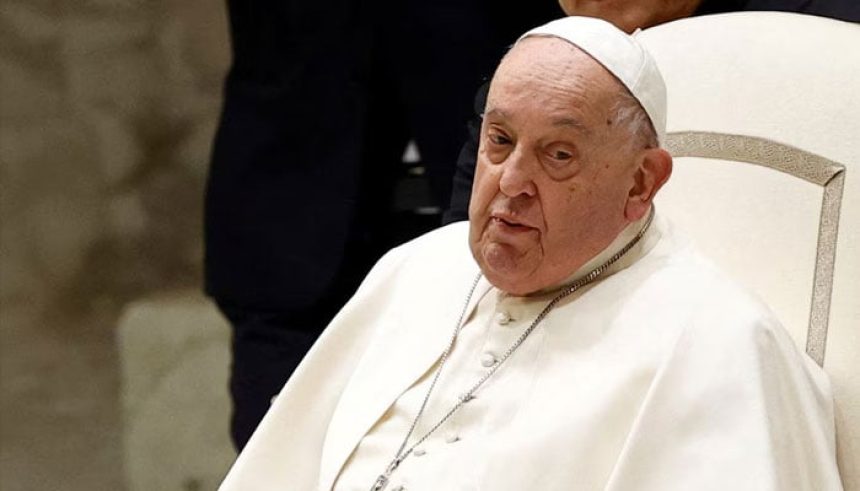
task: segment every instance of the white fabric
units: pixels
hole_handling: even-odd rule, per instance
[[[666,88],[661,74],[653,58],[635,36],[629,35],[608,22],[599,18],[570,16],[555,20],[533,29],[524,34],[519,40],[534,36],[548,36],[560,38],[576,46],[600,63],[622,83],[640,103],[648,115],[657,134],[659,142],[663,143],[666,129]]]
[[[408,490],[540,490],[840,489],[835,465],[832,410],[827,380],[817,366],[798,352],[769,311],[730,282],[658,220],[654,232],[661,239],[641,260],[558,305],[513,357],[463,411],[427,445],[425,456],[409,458],[393,479],[408,479]],[[351,454],[403,393],[431,369],[445,347],[477,269],[467,247],[467,223],[442,228],[390,252],[378,264],[299,367],[222,485],[222,490],[331,489]],[[507,302],[482,281],[469,310],[483,297],[469,335],[480,335],[488,309],[509,308],[519,327],[544,304],[540,300]],[[434,416],[448,404],[437,399],[427,409]],[[461,441],[445,444],[446,432],[454,429]],[[378,462],[388,463],[385,449],[377,449]],[[460,362],[466,366],[474,355],[466,354]],[[347,489],[368,489],[370,481]],[[481,373],[471,360],[471,375]],[[501,335],[497,340],[503,346],[509,339]]]

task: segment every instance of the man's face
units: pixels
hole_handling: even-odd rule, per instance
[[[559,0],[559,4],[564,12],[568,15],[577,15],[601,18],[614,24],[621,29],[629,33],[638,28],[642,29],[692,15],[702,0]]]
[[[470,207],[470,247],[484,274],[492,284],[511,294],[523,295],[559,284],[609,244],[628,223],[624,211],[629,191],[634,185],[635,152],[629,147],[627,130],[617,128],[612,109],[621,86],[606,70],[586,54],[564,41],[554,38],[532,37],[519,42],[500,64],[491,84],[482,125],[476,172]]]

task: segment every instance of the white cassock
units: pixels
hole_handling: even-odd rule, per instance
[[[658,217],[640,242],[601,279],[562,301],[465,406],[417,448],[392,475],[388,490],[564,490],[842,490],[835,460],[833,409],[829,384],[823,371],[798,349],[768,309],[726,277]],[[299,366],[222,484],[223,491],[276,490],[367,491],[394,456],[416,414],[440,358],[447,345],[478,270],[468,248],[468,223],[459,223],[437,230],[389,252],[376,266]],[[468,307],[466,321],[411,441],[423,435],[525,330],[556,292],[513,298],[481,279]],[[638,230],[636,223],[581,270],[586,272],[619,250]]]

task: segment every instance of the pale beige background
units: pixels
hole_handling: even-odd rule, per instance
[[[211,141],[220,106],[221,83],[229,58],[224,2],[213,0],[88,1],[4,0],[0,3],[0,372],[0,490],[124,490],[116,323],[122,306],[127,300],[175,288],[198,288],[201,275],[201,229],[202,193]]]

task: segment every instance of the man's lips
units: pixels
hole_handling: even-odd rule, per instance
[[[522,231],[531,230],[535,228],[509,215],[497,214],[490,215],[490,223],[507,230],[514,231]]]

